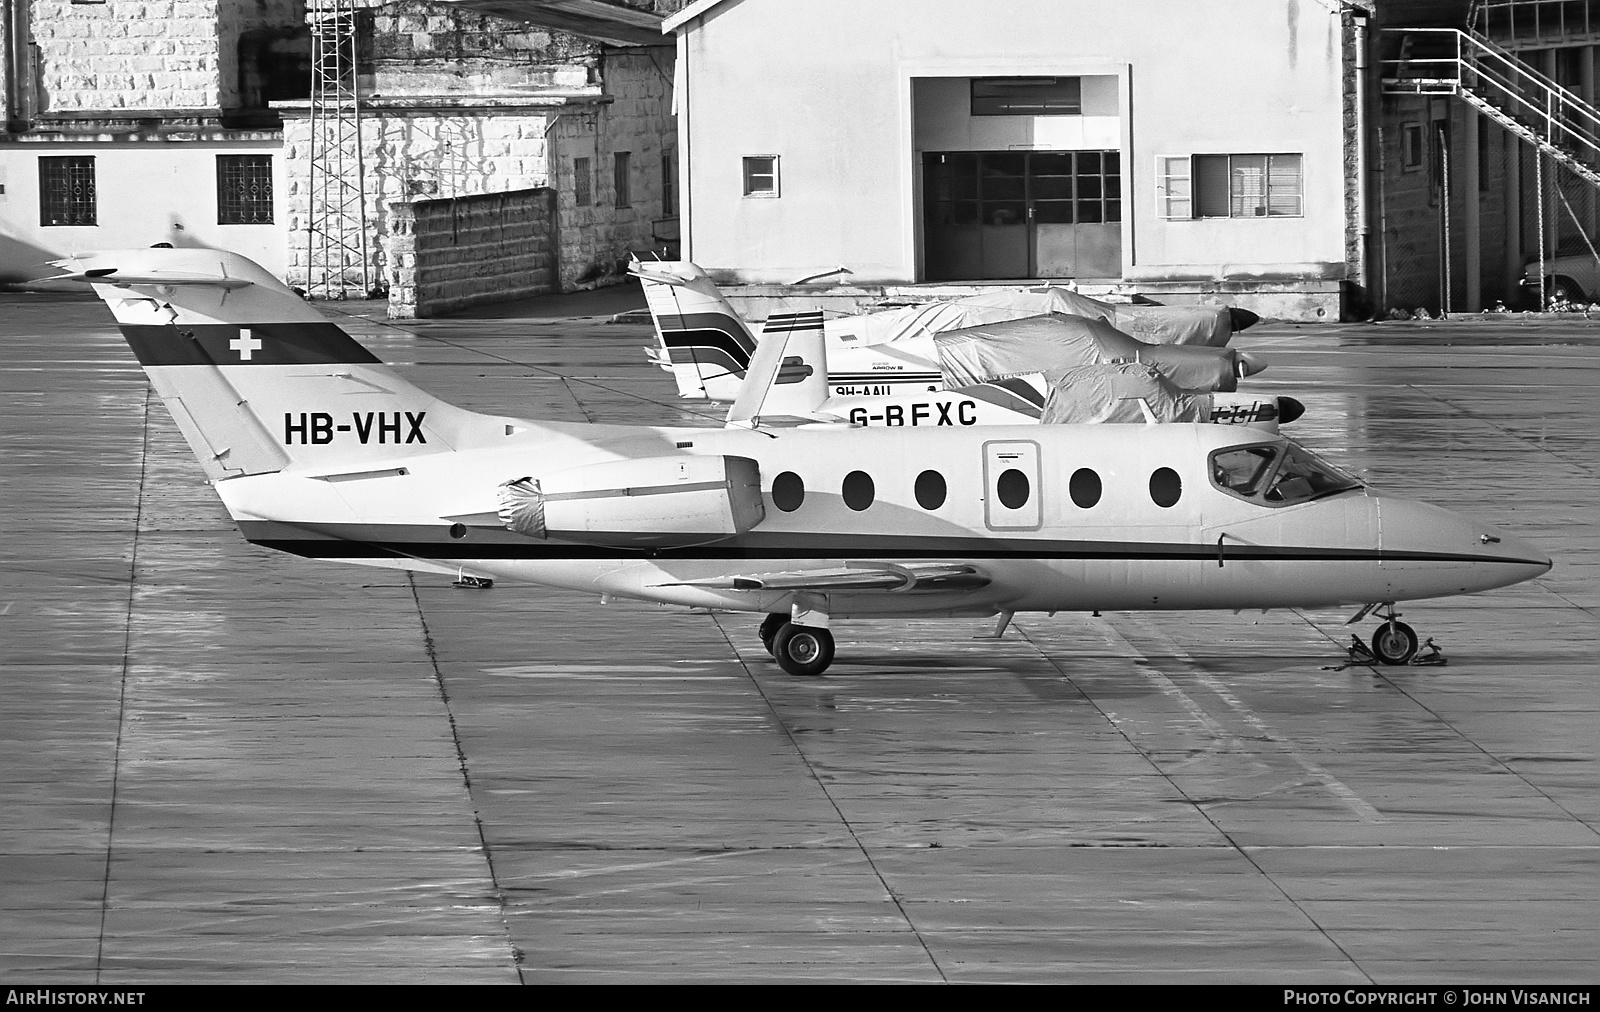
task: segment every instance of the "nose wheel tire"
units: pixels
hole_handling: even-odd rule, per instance
[[[821,675],[830,665],[834,657],[834,641],[830,630],[786,623],[777,632],[773,642],[773,653],[780,667],[788,674],[801,677],[810,677]]]
[[[769,654],[774,654],[775,646],[775,639],[781,627],[789,622],[789,615],[785,613],[771,613],[766,616],[759,629],[759,636],[764,647]]]
[[[1408,663],[1418,650],[1418,638],[1412,627],[1402,622],[1386,622],[1379,626],[1372,636],[1371,645],[1373,653],[1381,663],[1391,665],[1403,665]]]

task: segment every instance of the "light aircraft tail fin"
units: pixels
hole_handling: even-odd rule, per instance
[[[640,279],[656,331],[661,350],[651,358],[672,370],[683,398],[736,399],[756,348],[756,336],[704,271],[688,261],[634,261],[629,271]]]
[[[828,396],[823,314],[820,310],[796,313],[774,314],[768,319],[742,387],[727,416],[728,425],[753,425],[760,417],[808,418],[813,417]]]
[[[409,383],[257,264],[237,254],[209,249],[152,248],[79,255],[54,263],[67,273],[43,280],[88,283],[114,314],[124,336],[209,477],[213,480],[290,469],[338,473],[356,471],[407,457],[484,444],[511,433],[517,420],[475,414],[446,403]]]

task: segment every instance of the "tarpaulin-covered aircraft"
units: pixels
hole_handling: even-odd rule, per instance
[[[1271,432],[1303,414],[1303,405],[1293,398],[1210,390],[1232,376],[1217,373],[1218,361],[1203,362],[1203,368],[1167,368],[1103,353],[1094,333],[1069,324],[1064,335],[1053,333],[1050,316],[1000,323],[991,339],[983,327],[932,335],[941,358],[943,382],[941,390],[870,396],[836,394],[828,384],[827,345],[821,311],[769,316],[742,385],[726,419],[730,425],[845,423],[864,426],[949,426],[1078,422],[1209,422],[1253,425]],[[1011,329],[1040,326],[1043,338],[1012,334]],[[1184,390],[1167,374],[1203,385],[1201,390]],[[1054,339],[1063,336],[1078,341],[1064,348]]]
[[[1206,392],[1235,390],[1236,380],[1266,368],[1260,357],[1230,349],[1198,345],[1155,344],[1134,338],[1099,319],[1040,309],[1036,312],[964,306],[958,301],[926,313],[921,325],[891,340],[857,344],[826,320],[824,332],[829,386],[836,397],[922,394],[971,384],[974,368],[963,363],[961,348],[975,340],[1007,341],[1015,352],[1024,342],[1049,355],[1047,369],[1123,361],[1140,361],[1154,366],[1183,389]],[[674,262],[633,263],[630,271],[640,278],[656,329],[659,348],[646,350],[652,361],[674,374],[681,397],[732,400],[737,397],[757,344],[753,332],[711,280],[693,264]]]
[[[1001,631],[1015,611],[1312,607],[1347,604],[1382,612],[1372,645],[1381,660],[1401,664],[1416,652],[1416,633],[1395,617],[1394,602],[1502,587],[1546,573],[1551,561],[1533,545],[1447,510],[1375,491],[1292,441],[1239,427],[1201,424],[862,429],[831,427],[766,430],[560,423],[472,412],[442,401],[409,383],[256,264],[235,254],[205,249],[147,249],[83,255],[58,262],[61,280],[88,283],[106,304],[245,538],[253,543],[308,557],[548,585],[682,606],[766,613],[760,634],[785,672],[818,675],[833,661],[832,620],[856,616],[999,615]]]

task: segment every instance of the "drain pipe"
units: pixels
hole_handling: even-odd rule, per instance
[[[1356,138],[1357,183],[1356,189],[1357,211],[1357,224],[1361,253],[1361,260],[1359,281],[1369,301],[1373,300],[1371,260],[1372,255],[1368,192],[1370,167],[1368,163],[1368,100],[1368,16],[1365,10],[1357,8],[1351,12],[1355,38]]]

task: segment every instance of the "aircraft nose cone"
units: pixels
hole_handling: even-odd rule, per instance
[[[1545,575],[1554,565],[1548,555],[1530,542],[1454,512],[1419,502],[1384,498],[1381,508],[1381,544],[1385,568],[1400,571],[1432,570],[1442,578],[1435,593],[1467,593],[1508,586]]]
[[[1246,352],[1237,352],[1236,357],[1236,370],[1239,378],[1244,378],[1261,372],[1267,368],[1267,362],[1258,355]]]
[[[1305,411],[1305,405],[1297,399],[1292,397],[1280,395],[1277,399],[1279,425],[1291,423],[1304,415]]]
[[[1229,307],[1229,313],[1232,331],[1237,332],[1247,329],[1260,321],[1259,315],[1248,310],[1237,307]]]

